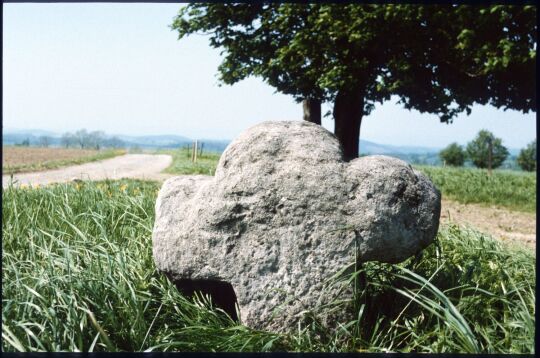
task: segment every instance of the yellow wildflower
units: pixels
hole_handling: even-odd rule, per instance
[[[124,183],[120,188],[121,191],[124,192],[125,192],[125,191],[127,187],[126,183],[125,185]]]

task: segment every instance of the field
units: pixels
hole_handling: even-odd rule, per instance
[[[333,331],[314,323],[287,334],[276,334],[249,329],[231,320],[218,310],[211,309],[205,299],[185,299],[172,283],[156,270],[152,259],[151,236],[158,183],[129,180],[62,184],[36,189],[4,189],[3,194],[2,227],[2,347],[3,351],[288,351],[431,352],[534,353],[536,258],[528,251],[506,245],[478,232],[450,225],[441,227],[435,242],[420,255],[398,265],[370,263],[348,278],[354,281],[358,277],[356,318]]]
[[[494,170],[491,177],[487,175],[487,171],[478,169],[468,168],[459,168],[420,166],[416,166],[416,168],[428,175],[434,183],[442,192],[443,196],[465,204],[472,203],[481,203],[487,205],[492,205],[525,212],[535,212],[536,208],[536,173],[529,173],[520,171],[500,170]]]
[[[486,205],[493,205],[498,207],[530,213],[534,213],[536,209],[536,174],[519,171],[505,170],[494,170],[491,177],[487,176],[487,171],[473,168],[459,168],[427,166],[415,166],[414,167],[427,175],[441,191],[444,197],[464,204],[475,203]],[[158,153],[173,155],[173,164],[163,172],[173,174],[198,174],[213,175],[220,157],[220,153],[205,152],[196,163],[192,163],[190,152],[185,149],[160,151]]]
[[[2,146],[2,170],[3,174],[12,174],[24,172],[29,172],[60,168],[65,166],[106,159],[119,155],[125,154],[125,150],[88,150],[68,148],[19,147],[10,146]]]

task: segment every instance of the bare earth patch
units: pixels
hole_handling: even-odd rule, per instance
[[[469,225],[498,239],[527,246],[533,250],[536,248],[536,214],[513,211],[506,209],[494,207],[489,207],[476,204],[462,204],[454,201],[442,199],[441,222],[453,222],[462,225]]]

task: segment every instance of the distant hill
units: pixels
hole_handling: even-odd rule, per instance
[[[223,152],[228,145],[230,144],[231,140],[218,140],[204,139],[200,139],[200,142],[204,143],[204,147],[206,151],[207,150],[217,152]]]
[[[392,154],[390,153],[410,154],[438,153],[442,148],[421,147],[417,146],[400,146],[386,145],[380,144],[365,140],[360,140],[360,153],[379,154]]]
[[[21,129],[6,127],[2,129],[4,133],[19,134],[25,135],[26,134],[30,134],[36,136],[59,136],[61,135],[57,133],[52,131],[47,130],[35,129]]]
[[[361,155],[379,154],[393,156],[414,164],[438,165],[442,165],[441,161],[437,153],[443,148],[438,148],[415,146],[398,146],[381,144],[362,139],[360,142],[360,149]],[[132,136],[118,134],[106,136],[109,138],[114,136],[122,140],[126,148],[135,147],[143,149],[168,149],[189,146],[195,141],[188,137],[177,135],[162,135]],[[52,146],[60,146],[60,139],[62,134],[40,129],[33,129],[29,130],[10,128],[3,128],[3,145],[12,145],[19,144],[28,138],[30,145],[38,145],[40,136],[48,136]],[[198,139],[199,145],[204,145],[204,150],[218,152],[223,152],[232,140]],[[510,155],[503,165],[503,167],[512,168],[516,168],[515,158],[521,149],[509,148]]]
[[[191,143],[192,141],[190,138],[182,136],[174,135],[158,135],[140,136],[136,136],[114,135],[121,140],[125,142],[127,146],[137,146],[143,148],[171,148],[176,147],[183,144]]]
[[[38,145],[40,136],[47,136],[52,139],[50,144],[54,146],[60,144],[60,136],[57,137],[55,133],[51,132],[43,131],[35,130],[37,131],[29,131],[7,132],[4,128],[2,139],[3,145],[12,145],[19,144],[28,139],[30,145]]]
[[[159,135],[137,136],[131,136],[119,134],[107,135],[107,138],[116,137],[124,142],[125,147],[135,147],[147,149],[166,149],[182,147],[192,144],[194,140],[185,136],[175,135]],[[39,144],[39,137],[44,136],[49,137],[50,146],[60,146],[62,134],[54,132],[37,129],[23,130],[25,129],[4,128],[2,139],[4,145],[13,145],[20,144],[27,139],[30,145],[34,146]],[[198,139],[199,143],[204,145],[204,149],[210,151],[223,152],[231,140]]]
[[[131,136],[117,135],[118,138],[125,142],[127,147],[154,148],[168,149],[189,146],[191,146],[194,141],[194,139],[182,136],[174,135],[163,135],[141,136]],[[204,150],[218,152],[223,152],[231,141],[227,140],[197,139],[199,146],[203,144]]]

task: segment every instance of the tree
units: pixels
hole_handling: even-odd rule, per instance
[[[103,141],[103,146],[111,148],[117,148],[124,147],[125,145],[125,143],[120,139],[116,136],[114,136],[109,138],[108,138]]]
[[[309,99],[304,99],[302,103],[303,107],[303,120],[310,122],[321,125],[321,103],[319,100]]]
[[[63,134],[61,138],[61,144],[66,148],[76,146],[77,140],[74,134],[69,132],[67,132]]]
[[[465,153],[462,147],[456,143],[452,143],[444,149],[440,151],[439,155],[441,159],[446,165],[455,166],[462,166],[465,160]]]
[[[24,139],[19,145],[22,146],[23,146],[27,147],[30,146],[30,142],[29,138]]]
[[[222,49],[223,61],[218,69],[221,83],[233,84],[249,76],[258,76],[282,93],[292,95],[295,100],[304,103],[304,118],[316,123],[319,111],[312,109],[324,102],[333,102],[334,132],[342,144],[346,159],[357,157],[361,119],[370,113],[374,106],[396,95],[405,108],[438,115],[441,121],[450,123],[457,114],[464,111],[469,114],[474,103],[485,104],[527,112],[536,108],[535,70],[536,6],[403,5],[389,4],[324,4],[248,3],[244,4],[192,3],[182,8],[171,27],[179,33],[179,38],[195,33],[204,33],[210,35],[210,46]]]
[[[82,149],[88,148],[90,145],[90,138],[89,134],[86,129],[77,130],[74,134],[75,141],[78,146]]]
[[[499,138],[495,138],[493,134],[486,130],[481,130],[473,141],[469,142],[467,146],[467,153],[473,164],[479,168],[488,168],[489,171],[500,166],[508,156],[508,150],[502,144],[502,140]]]
[[[47,136],[40,136],[38,140],[39,146],[43,147],[47,147],[49,146],[51,142],[51,138]]]
[[[528,171],[535,171],[537,164],[537,143],[536,139],[528,144],[527,147],[521,150],[517,158],[517,163],[523,170]]]
[[[94,131],[89,133],[88,133],[86,142],[88,147],[90,147],[99,150],[100,148],[103,144],[105,140],[105,133],[102,131]]]

